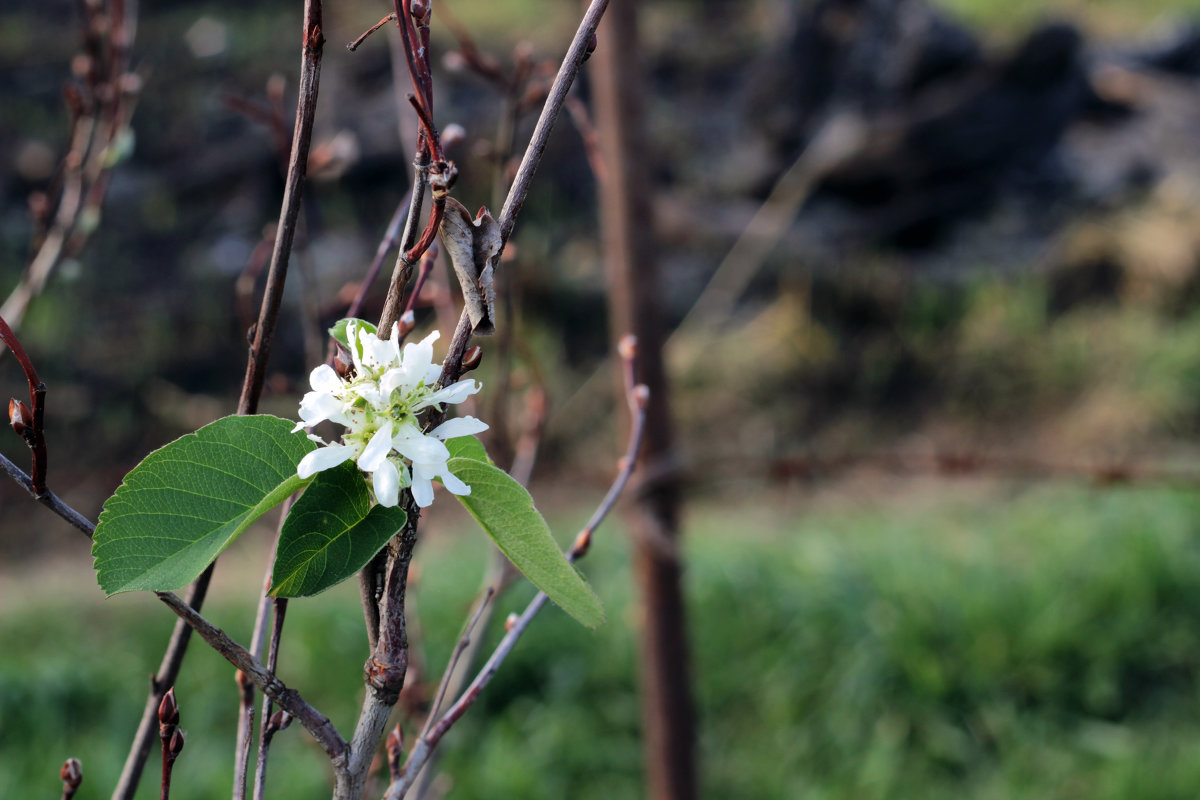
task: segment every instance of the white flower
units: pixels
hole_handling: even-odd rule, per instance
[[[310,375],[311,389],[300,402],[298,430],[329,420],[346,428],[339,443],[329,443],[310,433],[309,438],[325,446],[306,455],[297,466],[298,477],[305,478],[353,459],[361,471],[370,475],[376,501],[383,506],[397,506],[400,490],[409,486],[417,506],[425,507],[433,503],[433,478],[440,478],[447,490],[456,495],[470,495],[470,487],[450,472],[445,440],[486,431],[489,425],[469,416],[447,420],[426,434],[419,429],[417,415],[426,408],[460,403],[481,389],[477,381],[467,379],[437,390],[435,386],[442,367],[433,363],[433,343],[440,335],[435,331],[418,343],[409,343],[400,348],[395,327],[392,339],[384,340],[351,319],[346,328],[354,369],[344,380],[328,364],[317,367]]]

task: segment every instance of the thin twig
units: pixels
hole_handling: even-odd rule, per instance
[[[496,258],[497,264],[514,227],[516,218],[524,203],[533,177],[544,153],[551,131],[571,87],[588,52],[590,43],[610,0],[592,0],[579,26],[556,75],[499,217],[502,247]],[[450,343],[439,384],[448,385],[458,379],[462,372],[462,357],[470,340],[471,328],[469,316],[464,308]]]
[[[63,783],[63,792],[61,798],[63,800],[72,800],[79,788],[82,782],[82,769],[81,762],[76,758],[68,758],[64,763],[60,770],[60,777]]]
[[[254,800],[265,800],[265,791],[266,769],[271,741],[275,732],[272,725],[272,702],[269,696],[264,695],[261,716],[259,744],[254,786]],[[276,671],[280,639],[288,602],[286,598],[275,598],[273,602],[274,611],[267,666],[270,673],[274,675]]]
[[[94,531],[96,525],[63,501],[51,491],[47,490],[40,497],[33,486],[31,478],[22,470],[6,457],[0,454],[0,466],[13,480],[24,488],[35,499],[74,527],[90,537]]]
[[[244,672],[261,692],[271,698],[290,714],[302,723],[330,758],[336,771],[345,767],[348,745],[327,717],[304,700],[298,692],[287,687],[264,665],[223,631],[203,617],[189,604],[171,592],[156,592],[157,596],[212,647],[234,666]]]
[[[279,222],[261,310],[254,332],[238,413],[250,414],[255,413],[263,382],[284,287],[298,217],[309,153],[320,76],[324,37],[321,27],[321,0],[305,0],[301,75],[295,126]]]
[[[357,50],[367,38],[389,22],[395,20],[397,16],[396,12],[392,12],[377,22],[358,37],[352,42],[345,45],[348,51],[353,52]]]
[[[545,592],[539,592],[509,629],[470,685],[449,709],[421,735],[405,763],[399,780],[393,781],[385,795],[385,800],[401,800],[442,738],[476,700],[498,670],[530,623],[549,599]],[[645,428],[646,408],[649,396],[648,390],[640,384],[627,392],[631,407],[634,411],[634,419],[626,452],[620,462],[620,470],[609,490],[584,528],[580,531],[566,557],[571,564],[586,554],[590,548],[592,535],[614,506],[633,473]]]
[[[476,628],[497,592],[496,587],[488,586],[482,595],[457,642],[441,679],[433,702],[428,713],[427,721],[421,733],[422,738],[428,733],[431,726],[439,713],[453,675],[462,655],[470,645]]]

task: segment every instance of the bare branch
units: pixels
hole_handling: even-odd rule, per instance
[[[399,779],[393,781],[385,795],[385,800],[399,800],[404,797],[442,738],[476,700],[510,653],[531,622],[548,600],[545,592],[539,592],[508,630],[503,638],[469,686],[450,708],[432,725],[429,721],[401,770]],[[612,509],[636,468],[637,456],[645,430],[646,410],[649,397],[649,390],[643,385],[632,386],[634,348],[631,344],[621,352],[626,365],[627,396],[634,418],[626,451],[620,462],[620,469],[610,488],[586,525],[577,536],[566,556],[571,564],[586,554],[590,548],[593,533]]]
[[[328,718],[305,701],[297,691],[287,688],[268,668],[219,628],[200,615],[192,606],[171,592],[156,592],[157,596],[224,658],[247,675],[259,690],[272,699],[303,724],[329,756],[335,769],[345,768],[348,746]]]
[[[556,75],[499,217],[502,246],[496,257],[497,263],[515,225],[515,220],[524,203],[534,174],[544,153],[550,133],[574,81],[594,39],[596,29],[608,5],[608,0],[592,0],[579,26]],[[450,385],[463,373],[461,363],[471,335],[470,319],[464,309],[454,333],[439,381],[440,385]]]

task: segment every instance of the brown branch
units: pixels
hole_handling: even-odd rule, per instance
[[[347,758],[347,744],[327,717],[305,701],[297,691],[288,688],[263,664],[222,630],[203,617],[189,604],[171,592],[156,592],[157,597],[231,664],[245,673],[259,690],[276,702],[303,725],[328,755],[335,769],[343,769]]]
[[[301,73],[295,126],[282,204],[263,301],[250,350],[250,356],[238,410],[239,414],[255,414],[261,392],[281,300],[298,217],[309,153],[319,82],[324,41],[321,25],[321,0],[305,0]]]
[[[28,406],[14,398],[9,402],[9,413],[11,426],[25,441],[31,452],[30,483],[33,495],[39,499],[47,492],[46,485],[47,454],[44,436],[44,401],[47,387],[41,381],[31,360],[14,332],[4,319],[0,316],[0,339],[14,354],[26,376],[30,401]]]
[[[370,36],[389,22],[398,18],[396,12],[392,12],[385,16],[359,36],[353,42],[346,44],[346,49],[351,52],[356,51],[365,41]]]

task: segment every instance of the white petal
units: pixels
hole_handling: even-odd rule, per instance
[[[386,371],[381,378],[379,383],[380,389],[386,397],[390,398],[392,392],[399,388],[403,388],[407,391],[411,386],[407,380],[408,376],[406,372],[401,368],[393,368]]]
[[[404,346],[403,353],[402,366],[409,375],[413,376],[414,380],[423,377],[427,372],[433,357],[433,344],[440,336],[440,332],[435,330],[418,343],[409,343]]]
[[[440,473],[440,476],[446,489],[453,494],[459,496],[465,496],[470,495],[471,491],[470,487],[447,469]]]
[[[332,394],[314,391],[305,394],[300,404],[299,415],[307,427],[328,419],[341,424],[346,424],[346,418],[343,412],[344,403]]]
[[[444,463],[449,457],[449,451],[442,441],[422,433],[410,424],[404,424],[399,432],[392,440],[392,446],[405,457],[416,463]]]
[[[474,434],[490,429],[488,425],[480,420],[471,416],[451,419],[444,422],[432,430],[428,435],[444,440]]]
[[[357,448],[352,445],[331,445],[313,451],[304,456],[297,467],[297,474],[302,479],[306,479],[321,471],[334,467],[354,457]]]
[[[392,425],[391,421],[385,421],[375,433],[358,459],[358,465],[363,471],[373,472],[380,468],[381,464],[385,462],[392,446],[391,437]]]
[[[342,381],[333,368],[326,364],[322,364],[314,369],[310,375],[310,385],[314,391],[321,392],[333,393],[342,388]]]
[[[465,379],[437,391],[414,405],[414,411],[436,404],[456,404],[479,392],[481,387],[474,379]]]
[[[419,507],[424,508],[432,504],[434,497],[432,482],[429,478],[418,478],[414,471],[411,488],[412,493],[414,500]]]
[[[394,507],[398,504],[399,481],[399,475],[395,465],[389,460],[385,459],[381,465],[373,472],[373,486],[376,499],[379,504],[386,507]]]
[[[368,333],[363,335],[364,349],[364,363],[373,370],[379,370],[389,365],[392,360],[394,349],[388,341],[379,339],[377,335]]]

